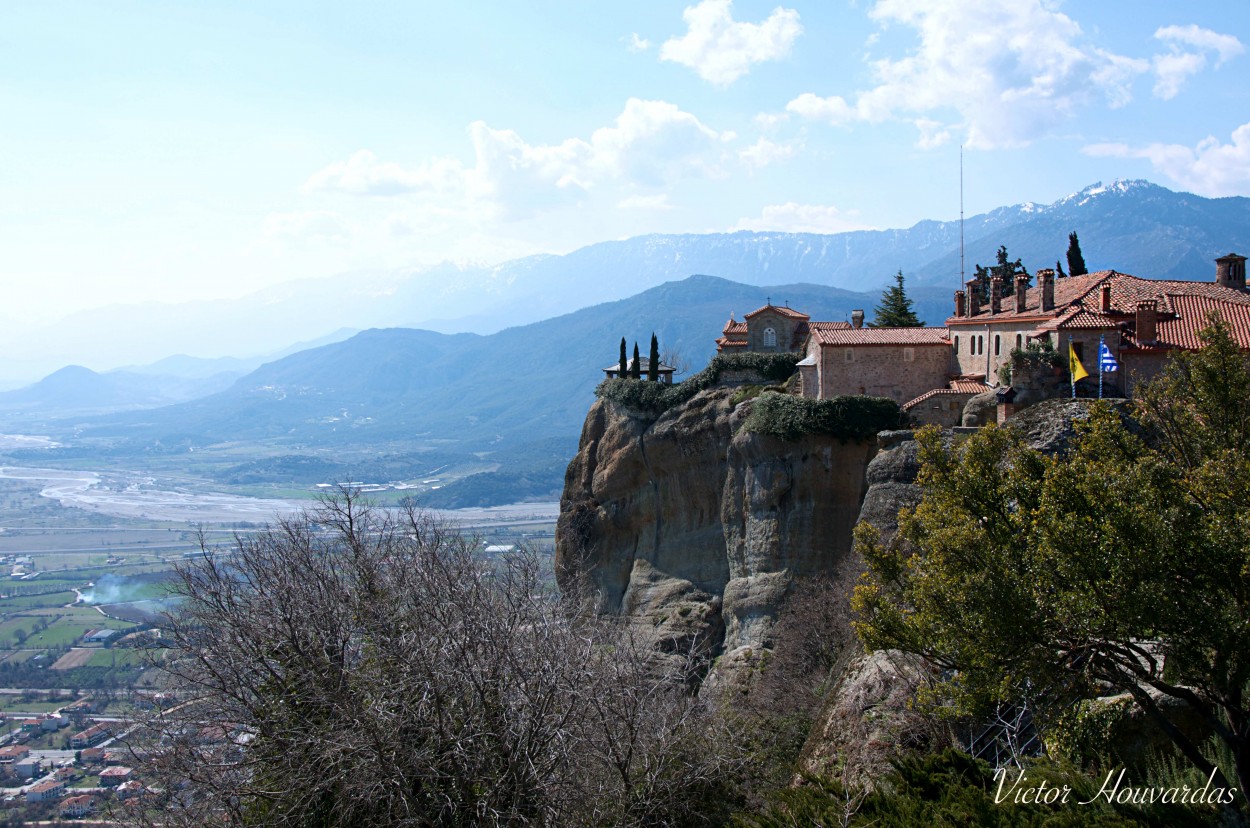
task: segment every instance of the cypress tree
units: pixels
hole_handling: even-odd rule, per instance
[[[630,372],[630,376],[634,379],[640,379],[641,377],[640,358],[638,345],[635,341],[633,348],[633,361]]]
[[[625,337],[622,337],[620,343],[619,364],[617,377],[621,378],[625,378],[628,371],[627,348]]]
[[[1057,260],[1056,263],[1056,274],[1058,278],[1065,278],[1068,274],[1064,272],[1062,264]]]
[[[648,380],[654,382],[658,381],[659,377],[659,366],[660,362],[658,341],[656,336],[653,331],[651,338],[649,356]]]
[[[924,324],[915,314],[911,300],[907,297],[904,287],[904,277],[901,270],[894,276],[896,284],[883,292],[881,304],[875,307],[875,317],[872,324],[875,327],[920,327]]]
[[[1069,247],[1067,251],[1067,258],[1069,274],[1073,276],[1087,275],[1088,271],[1080,247],[1076,231],[1074,231],[1069,234]]]

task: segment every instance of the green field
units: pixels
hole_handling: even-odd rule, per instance
[[[60,591],[41,595],[19,595],[0,599],[0,613],[7,614],[21,610],[43,608],[58,608],[72,603],[77,599],[77,595],[72,591]]]
[[[92,654],[90,659],[85,666],[110,668],[141,667],[147,666],[143,651],[132,648],[115,648],[102,649]]]

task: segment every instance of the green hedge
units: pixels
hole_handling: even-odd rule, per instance
[[[785,440],[795,440],[807,434],[829,435],[844,440],[863,440],[873,437],[879,431],[900,428],[902,421],[902,411],[898,404],[891,399],[862,396],[842,396],[821,400],[775,393],[765,393],[756,400],[742,427],[748,431],[775,436]]]
[[[686,402],[701,391],[715,386],[725,371],[753,371],[763,380],[777,382],[785,381],[794,373],[796,364],[804,355],[797,353],[749,353],[717,354],[706,368],[683,381],[674,385],[639,380],[615,378],[603,381],[596,389],[596,396],[609,399],[639,411],[656,414]]]

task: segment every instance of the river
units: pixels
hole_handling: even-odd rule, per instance
[[[0,469],[0,479],[42,482],[41,495],[68,507],[75,507],[124,518],[195,523],[267,522],[315,505],[312,501],[260,498],[191,490],[177,486],[175,481],[161,481],[154,477],[137,473],[49,469],[3,465]],[[558,514],[558,502],[512,504],[490,507],[436,511],[442,517],[466,527],[502,524],[553,522]]]

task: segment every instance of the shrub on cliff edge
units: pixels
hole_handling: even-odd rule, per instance
[[[715,386],[725,372],[753,372],[762,381],[783,382],[794,373],[796,363],[802,358],[802,354],[790,353],[743,353],[739,354],[718,354],[711,360],[706,368],[678,384],[668,385],[617,379],[606,379],[596,388],[596,396],[609,399],[641,412],[658,415],[670,408],[686,402],[699,392]]]
[[[861,440],[870,438],[879,431],[898,428],[901,424],[902,412],[897,403],[890,399],[864,396],[841,396],[823,400],[767,392],[757,399],[743,425],[744,430],[775,436],[790,442],[808,434],[828,435],[844,440]]]

